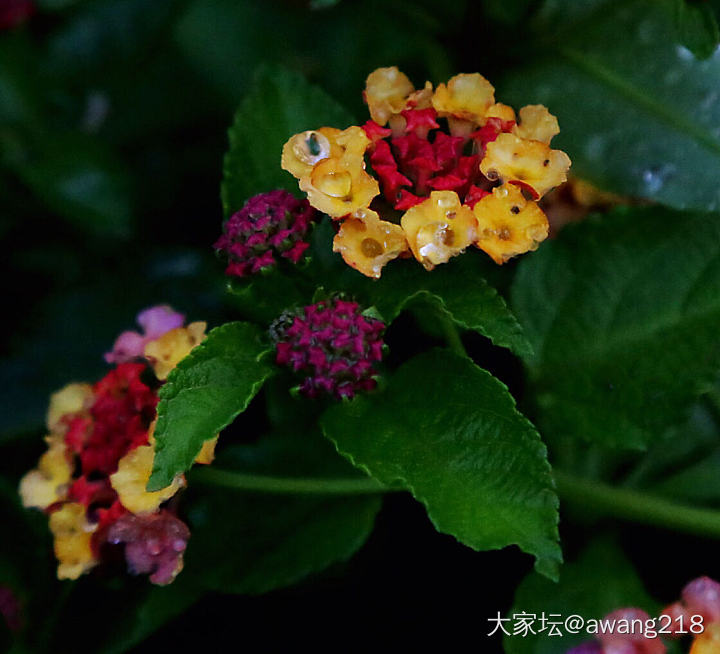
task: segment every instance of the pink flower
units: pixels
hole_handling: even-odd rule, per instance
[[[157,339],[169,331],[182,326],[185,319],[184,315],[176,312],[169,305],[158,305],[144,310],[138,314],[136,320],[144,332],[124,331],[117,337],[112,350],[104,355],[106,362],[113,364],[124,363],[143,356],[145,347],[148,343]]]
[[[110,528],[107,535],[107,541],[113,545],[125,544],[125,556],[129,571],[133,574],[149,574],[151,583],[162,585],[170,584],[183,567],[183,556],[190,534],[188,527],[178,518],[167,510],[161,510],[157,513],[144,515],[126,514],[117,520]]]

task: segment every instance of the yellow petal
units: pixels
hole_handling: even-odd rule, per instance
[[[152,471],[154,456],[154,448],[151,444],[134,448],[119,461],[118,470],[110,476],[111,485],[118,494],[121,504],[130,511],[137,514],[155,511],[164,502],[171,498],[184,484],[184,478],[180,475],[176,476],[171,485],[158,491],[150,492],[145,490]]]
[[[151,364],[158,379],[165,380],[169,374],[181,360],[187,356],[194,347],[201,343],[205,336],[206,322],[193,322],[186,326],[173,329],[154,341],[149,342],[144,349],[145,356]]]
[[[333,242],[333,251],[341,254],[346,263],[368,277],[379,278],[384,265],[407,250],[408,246],[403,229],[398,225],[385,221],[380,220],[377,213],[369,209],[360,209],[344,220]]]
[[[505,185],[494,189],[492,194],[484,197],[475,205],[473,210],[478,222],[478,234],[476,245],[492,257],[496,263],[502,264],[514,256],[533,250],[547,237],[549,228],[546,216],[534,201],[526,200],[521,190],[513,185]]]
[[[720,623],[715,622],[705,626],[704,632],[696,637],[691,647],[689,654],[720,654]]]
[[[487,143],[485,155],[480,165],[481,172],[491,181],[499,180],[503,183],[510,182],[519,182],[532,188],[539,198],[552,188],[566,181],[568,170],[571,164],[569,157],[563,151],[551,149],[547,144],[534,140],[527,140],[510,133],[501,133],[494,142]]]
[[[37,468],[27,473],[20,482],[19,491],[23,506],[43,509],[65,498],[72,474],[72,467],[70,459],[67,455],[67,449],[63,441],[52,441],[47,451],[41,456]]]
[[[451,78],[447,84],[440,84],[435,91],[432,101],[433,106],[440,116],[450,116],[482,124],[487,111],[494,103],[494,87],[481,75],[477,73],[472,74],[460,74]]]
[[[402,217],[401,224],[414,256],[426,269],[431,270],[436,265],[447,262],[451,257],[457,255],[476,239],[477,222],[470,207],[462,205],[457,194],[453,191],[433,191],[429,198],[409,209]]]
[[[309,130],[295,135],[286,142],[283,148],[281,160],[281,166],[298,179],[310,173],[314,165],[326,158],[341,156],[342,148],[336,144],[336,136],[342,131],[335,128],[324,127],[317,130]]]
[[[51,395],[49,408],[46,419],[48,428],[51,432],[62,431],[61,419],[64,415],[81,411],[87,407],[93,396],[91,385],[84,383],[71,383]]]
[[[378,124],[385,125],[392,115],[398,114],[406,107],[409,96],[415,92],[414,86],[406,75],[395,66],[391,67],[378,68],[369,75],[366,81],[364,96],[367,103],[371,117]]]
[[[513,128],[513,133],[521,138],[540,141],[548,145],[553,137],[560,132],[559,125],[556,117],[550,113],[546,107],[542,105],[529,105],[520,109],[519,114],[519,123]]]
[[[515,121],[516,117],[514,109],[507,105],[500,103],[496,103],[489,107],[485,115],[485,118],[498,118],[504,121]]]
[[[200,451],[195,459],[195,463],[207,465],[213,462],[215,454],[215,450],[219,436],[213,438],[205,441]]]
[[[49,520],[50,529],[54,537],[54,551],[59,563],[57,571],[58,579],[76,579],[96,564],[96,560],[92,551],[91,544],[92,535],[97,527],[88,523],[86,519],[85,507],[78,503],[71,502],[65,504],[58,510],[51,513]]]

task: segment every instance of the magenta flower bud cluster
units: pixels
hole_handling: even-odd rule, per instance
[[[310,205],[306,199],[299,200],[285,190],[277,190],[255,195],[247,201],[241,210],[232,215],[224,225],[223,234],[213,246],[227,257],[228,263],[225,271],[227,275],[241,277],[253,274],[277,264],[277,255],[296,264],[309,246],[306,237],[311,224],[318,214]]]
[[[376,385],[374,364],[382,359],[383,345],[382,335],[386,325],[382,321],[363,315],[358,303],[337,299],[332,299],[304,307],[296,314],[284,314],[271,328],[271,334],[276,342],[276,362],[306,376],[299,388],[301,394],[312,399],[328,394],[338,399],[354,397],[358,392],[372,390]]]
[[[107,538],[108,542],[115,545],[125,544],[125,556],[129,571],[134,574],[150,574],[150,582],[161,585],[169,584],[180,571],[179,560],[186,547],[190,534],[188,527],[171,512],[164,509],[155,514],[139,515],[128,513],[117,520],[110,528]]]

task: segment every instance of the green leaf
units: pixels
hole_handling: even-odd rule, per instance
[[[716,337],[720,315],[720,214],[679,213],[657,207],[620,210],[562,231],[560,237],[521,262],[512,291],[512,304],[536,353],[527,360],[539,403],[541,427],[549,433],[579,437],[613,446],[642,448],[665,432],[667,427],[683,419],[697,396],[710,387],[720,364],[720,340]]]
[[[384,391],[330,408],[320,420],[325,434],[350,461],[385,484],[400,483],[425,505],[429,516],[438,530],[453,535],[461,542],[477,550],[498,549],[514,543],[536,557],[536,570],[555,578],[561,558],[557,532],[557,500],[544,445],[532,425],[517,410],[513,399],[503,384],[467,359],[443,350],[433,350],[409,361],[390,378]]]
[[[191,488],[200,495],[190,500],[189,519],[193,534],[186,555],[186,569],[181,573],[202,587],[232,593],[261,593],[293,584],[336,563],[346,560],[362,546],[372,530],[381,502],[381,496],[333,496],[254,493],[221,488],[201,492],[191,479]],[[322,478],[350,478],[363,476],[335,452],[334,448],[313,428],[299,428],[289,425],[284,430],[263,436],[257,444],[235,446],[220,453],[213,467],[238,470],[244,473]]]
[[[508,632],[513,633],[513,614],[536,614],[535,632],[540,628],[540,616],[544,613],[548,619],[564,620],[570,616],[579,615],[585,620],[602,618],[614,610],[630,606],[641,608],[653,615],[658,607],[648,595],[632,565],[617,546],[604,538],[593,543],[576,562],[566,563],[563,567],[559,583],[555,584],[535,573],[528,575],[517,589],[514,603],[507,616],[511,621],[502,624]],[[568,636],[563,624],[559,627],[562,636],[551,636],[548,629],[542,633],[517,634],[504,637],[504,649],[507,654],[564,654],[573,646],[592,639],[586,632]]]
[[[427,304],[453,320],[458,326],[475,331],[488,338],[496,345],[508,348],[520,356],[530,356],[532,349],[519,323],[497,291],[484,280],[487,265],[483,254],[471,250],[428,272],[415,261],[393,261],[386,266],[379,280],[372,280],[349,268],[338,254],[332,254],[332,238],[334,233],[328,220],[315,228],[312,240],[312,256],[311,273],[325,289],[349,292],[367,306],[375,306],[386,323],[391,323],[403,310],[419,304]]]
[[[649,198],[677,208],[714,209],[720,206],[720,188],[716,182],[720,171],[720,104],[717,90],[720,85],[720,55],[700,62],[687,49],[677,44],[673,13],[665,0],[632,0],[628,2],[549,2],[553,10],[544,12],[545,20],[537,27],[542,37],[536,54],[524,56],[529,65],[515,69],[501,82],[498,97],[514,105],[542,103],[558,116],[561,132],[552,144],[567,151],[573,161],[572,172],[612,191]],[[556,16],[562,29],[550,37]],[[616,43],[618,34],[627,35],[617,47],[608,47],[608,43]]]
[[[197,347],[173,370],[159,393],[158,417],[155,431],[156,449],[153,472],[148,484],[148,490],[157,490],[168,486],[177,474],[189,469],[205,441],[212,438],[233,421],[248,405],[272,371],[271,367],[262,360],[268,349],[258,328],[248,323],[233,322],[223,325],[210,331],[205,341]]]
[[[281,169],[280,164],[282,148],[285,142],[296,133],[326,125],[344,128],[353,123],[353,117],[322,90],[310,84],[298,73],[279,67],[263,67],[258,71],[253,85],[239,108],[229,132],[230,147],[224,161],[223,180],[221,192],[223,205],[226,217],[238,210],[251,195],[277,188],[284,188],[297,193],[297,182],[291,175]]]
[[[720,42],[720,32],[715,14],[709,2],[705,0],[675,0],[676,24],[680,41],[686,47],[697,57],[701,59],[707,59],[714,53]]]

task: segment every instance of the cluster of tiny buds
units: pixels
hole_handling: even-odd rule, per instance
[[[299,200],[283,189],[259,194],[250,198],[241,209],[230,217],[223,226],[223,234],[213,246],[227,257],[226,275],[243,277],[276,266],[278,256],[297,264],[309,246],[306,239],[310,225],[318,214],[305,199]]]
[[[316,398],[326,394],[338,399],[354,397],[358,392],[373,390],[376,386],[376,371],[374,365],[382,359],[384,323],[377,319],[364,315],[356,302],[334,298],[307,306],[296,312],[285,313],[270,327],[270,334],[276,344],[276,362],[306,376],[299,387],[299,392],[306,397]]]

